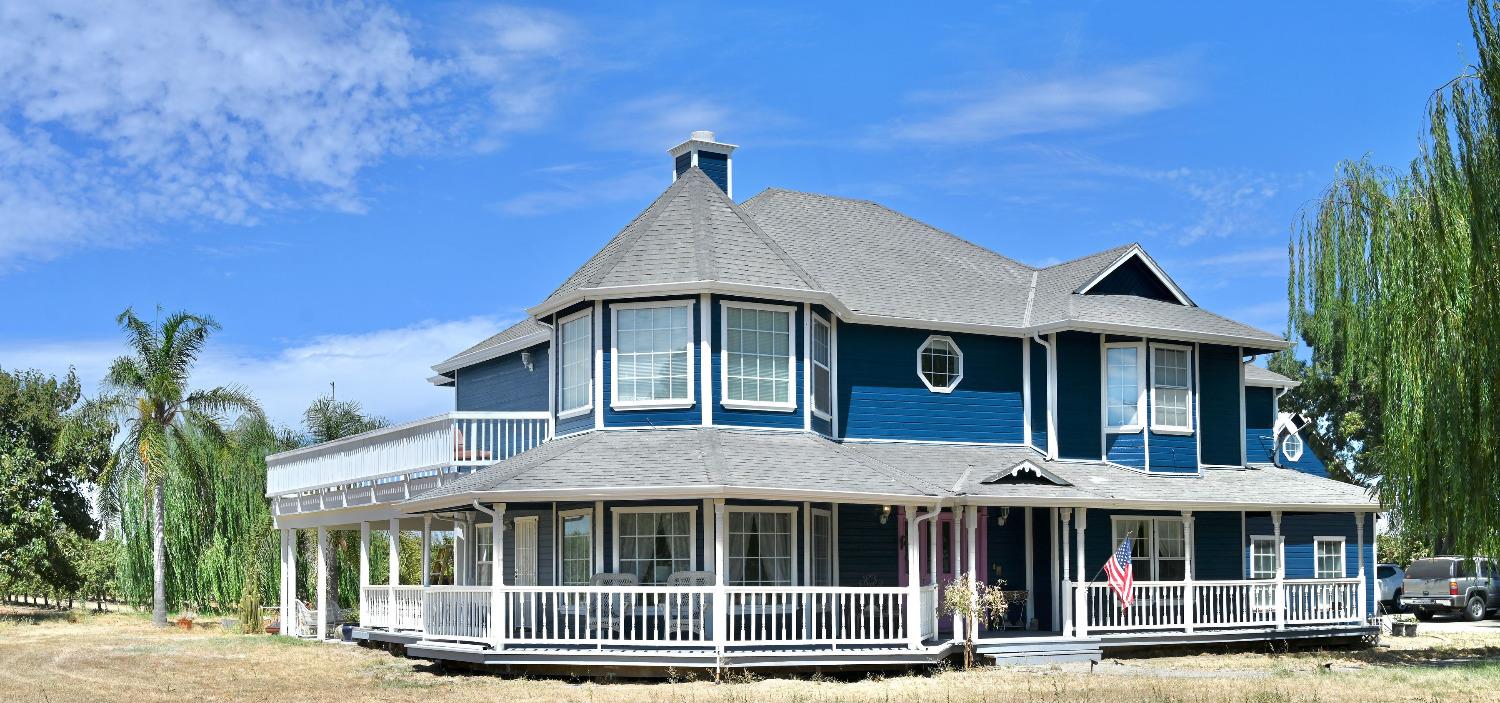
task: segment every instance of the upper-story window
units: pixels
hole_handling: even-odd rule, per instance
[[[794,408],[792,372],[794,354],[792,325],[794,317],[793,308],[743,303],[725,303],[723,311],[723,389],[725,405],[755,408]]]
[[[627,408],[685,407],[693,403],[693,332],[690,302],[676,303],[634,303],[613,305],[613,406]]]
[[[1152,428],[1157,431],[1188,432],[1192,431],[1192,376],[1190,364],[1191,348],[1165,345],[1152,345],[1153,372],[1152,377]]]
[[[814,414],[825,419],[831,418],[832,398],[831,364],[832,360],[832,333],[830,324],[818,315],[811,315],[811,363],[812,407]]]
[[[918,351],[918,370],[920,379],[933,392],[947,393],[952,391],[963,378],[963,355],[957,344],[950,337],[935,335],[928,337]]]
[[[1137,432],[1141,426],[1141,406],[1144,383],[1143,348],[1141,344],[1134,342],[1122,343],[1110,343],[1105,345],[1105,400],[1106,430],[1114,432]]]
[[[560,350],[560,400],[559,415],[577,414],[589,410],[592,405],[592,360],[593,342],[592,325],[593,317],[590,311],[585,311],[564,319],[560,322],[558,334]]]
[[[1282,453],[1286,460],[1290,462],[1295,462],[1299,461],[1302,455],[1304,447],[1304,443],[1300,436],[1297,432],[1289,432],[1283,437],[1282,444]]]

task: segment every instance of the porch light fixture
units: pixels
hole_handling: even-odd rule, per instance
[[[997,525],[1003,527],[1008,519],[1010,508],[1007,506],[1003,506],[998,509]]]
[[[892,511],[892,505],[883,505],[880,512],[879,521],[881,525],[887,524],[890,518]]]

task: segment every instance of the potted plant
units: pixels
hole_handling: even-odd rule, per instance
[[[1392,622],[1392,634],[1395,636],[1415,636],[1417,633],[1417,621],[1412,615],[1402,615],[1396,617]]]
[[[353,632],[358,626],[360,616],[357,608],[352,608],[344,611],[344,615],[345,621],[340,628],[341,637],[342,641],[349,642],[353,642]]]
[[[182,613],[175,622],[180,629],[187,630],[191,630],[194,622],[194,617],[189,613]]]

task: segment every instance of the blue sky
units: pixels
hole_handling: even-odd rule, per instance
[[[1463,69],[1473,52],[1465,8],[1461,2],[1224,3],[1008,3],[952,7],[870,4],[757,8],[658,3],[646,9],[568,4],[542,6],[429,3],[322,6],[276,3],[231,9],[210,3],[147,2],[135,7],[88,3],[0,4],[0,367],[76,368],[90,384],[121,347],[113,319],[124,307],[182,309],[214,315],[224,326],[199,371],[202,383],[240,382],[262,397],[274,418],[287,423],[328,383],[397,421],[444,410],[452,393],[425,385],[428,367],[518,318],[670,183],[668,148],[699,128],[737,145],[734,193],[740,201],[770,185],[875,200],[1030,264],[1044,264],[1139,240],[1204,307],[1276,332],[1284,327],[1286,239],[1299,210],[1317,198],[1340,160],[1363,157],[1400,166],[1415,154],[1426,96]]]

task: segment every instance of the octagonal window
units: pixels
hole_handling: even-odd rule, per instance
[[[950,337],[935,335],[929,337],[918,350],[918,367],[919,377],[930,391],[944,393],[951,392],[961,380],[963,375],[963,356],[961,350]]]

